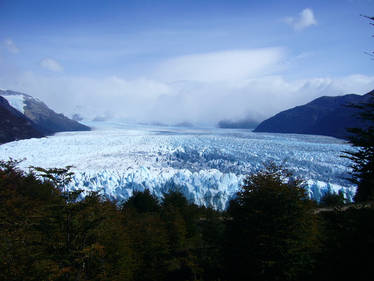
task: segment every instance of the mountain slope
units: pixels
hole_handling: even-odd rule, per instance
[[[254,132],[288,133],[309,134],[332,136],[339,138],[346,138],[348,135],[347,128],[362,127],[366,124],[357,117],[358,109],[347,106],[353,104],[366,103],[373,97],[374,91],[362,96],[353,94],[341,96],[331,97],[325,96],[318,98],[307,104],[283,111],[264,121],[258,125]]]
[[[7,99],[12,106],[22,113],[28,118],[36,124],[44,134],[52,134],[57,132],[70,131],[86,131],[90,130],[90,128],[76,121],[70,119],[66,117],[62,114],[58,114],[49,108],[44,103],[37,99],[31,96],[26,94],[8,90],[6,91],[0,90],[0,95]]]
[[[255,128],[258,124],[258,122],[250,119],[244,119],[235,121],[229,120],[223,120],[219,121],[217,125],[218,125],[219,128],[236,129],[251,129]]]
[[[24,139],[38,137],[43,137],[43,134],[38,130],[33,122],[11,106],[6,99],[0,96],[0,144],[13,141],[20,139]]]

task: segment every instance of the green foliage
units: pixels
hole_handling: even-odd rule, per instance
[[[317,260],[318,264],[315,271],[314,280],[328,280],[335,281],[353,280],[368,281],[373,279],[374,271],[372,264],[374,257],[374,208],[352,207],[344,211],[338,211],[323,212],[319,213],[321,250]]]
[[[89,193],[77,200],[77,193],[71,194],[62,183],[72,176],[68,168],[61,170],[32,170],[27,174],[17,168],[18,161],[12,160],[8,162],[0,162],[0,280],[132,280],[136,281],[157,280],[204,280],[208,281],[229,280],[338,280],[368,280],[373,274],[370,264],[374,250],[373,209],[369,208],[330,211],[318,213],[307,196],[299,180],[287,180],[290,175],[287,171],[271,165],[267,170],[248,176],[243,187],[231,202],[227,213],[217,211],[210,208],[200,207],[190,202],[178,190],[165,193],[161,202],[148,191],[136,192],[122,205],[104,198],[97,193]],[[43,179],[35,175],[35,171],[49,175]],[[56,180],[51,172],[58,172]]]
[[[366,128],[363,129],[359,128],[353,128],[349,130],[353,135],[349,139],[350,143],[356,148],[354,151],[345,151],[344,157],[353,161],[351,176],[352,175],[351,181],[357,186],[357,191],[354,198],[355,202],[363,202],[371,200],[374,200],[374,92],[369,103],[353,106],[361,110],[360,115],[361,119],[368,124]]]
[[[54,185],[60,188],[64,188],[71,180],[74,173],[70,171],[73,166],[67,166],[64,168],[57,168],[43,169],[45,168],[31,166],[30,169],[37,172],[39,176],[40,176],[46,180],[47,180],[51,181]]]
[[[158,214],[154,213],[144,213],[142,214],[126,213],[124,226],[129,239],[129,243],[134,253],[134,265],[133,280],[165,280],[167,272],[167,262],[169,258],[169,253],[170,249],[167,239],[166,229],[163,222]]]
[[[186,198],[180,191],[171,190],[168,192],[163,194],[163,198],[162,203],[163,208],[167,209],[171,209],[175,208],[180,209],[185,209],[188,207],[189,203]]]
[[[199,216],[203,214],[205,210],[190,203],[187,200],[180,192],[172,191],[165,193],[162,203],[152,196],[147,189],[143,192],[136,192],[122,206],[122,211],[125,226],[129,235],[132,246],[134,250],[136,263],[134,273],[134,280],[198,280],[203,271],[202,267],[199,263],[199,254],[203,254],[200,250],[204,242],[199,234]]]
[[[197,223],[199,218],[198,207],[194,204],[189,202],[181,192],[172,190],[165,194],[163,199],[161,216],[166,223],[165,225],[168,233],[168,242],[170,246],[171,258],[169,261],[169,269],[168,280],[196,280],[202,271],[198,262],[196,253],[195,252],[199,246],[202,238],[198,236]]]
[[[315,223],[313,219],[312,205],[300,181],[296,180],[287,180],[291,174],[286,170],[271,164],[265,170],[246,178],[241,189],[230,203],[228,211],[226,246],[226,259],[229,266],[228,276],[232,276],[236,280],[240,280],[244,276],[251,280],[300,280],[308,271],[312,269],[313,261],[311,254],[315,245]]]
[[[131,209],[139,213],[156,212],[160,209],[159,200],[155,196],[150,193],[149,189],[147,189],[143,192],[139,191],[134,191],[132,196],[123,204],[123,210],[126,210]]]
[[[8,162],[0,161],[0,251],[0,280],[50,280],[54,275],[52,271],[56,268],[54,262],[50,260],[44,255],[42,242],[44,242],[42,234],[36,229],[41,223],[49,204],[57,204],[61,201],[59,190],[50,184],[39,180],[31,173],[26,175],[15,166],[20,162],[12,160]],[[51,271],[47,270],[49,267]]]
[[[201,280],[223,280],[225,264],[224,259],[224,244],[225,224],[223,219],[224,213],[208,208],[202,208],[198,223],[198,234],[201,238],[201,241],[197,249],[197,256],[202,269],[201,276]]]
[[[89,194],[81,201],[71,200],[77,196],[64,190],[61,184],[71,175],[58,172],[59,178],[54,179],[50,177],[46,180],[40,180],[32,171],[27,174],[16,168],[17,161],[0,162],[0,261],[0,280],[126,280],[130,280],[131,272],[131,251],[128,245],[121,222],[121,217],[115,204],[108,201],[104,201],[95,193]]]
[[[357,186],[357,190],[354,199],[357,202],[362,202],[374,200],[374,92],[371,92],[371,100],[367,103],[356,105],[351,105],[351,106],[360,110],[359,118],[362,118],[363,123],[367,125],[366,128],[351,128],[347,130],[353,135],[349,139],[350,142],[356,149],[352,151],[344,151],[345,155],[342,156],[353,161],[351,176],[352,175],[351,181]],[[370,20],[370,24],[374,25],[374,17],[364,16]],[[374,52],[370,52],[369,55],[373,57]]]
[[[321,198],[319,204],[320,207],[336,207],[338,208],[344,206],[346,202],[346,198],[345,200],[344,195],[340,190],[338,194],[330,192],[326,192]]]

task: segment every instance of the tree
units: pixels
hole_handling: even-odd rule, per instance
[[[373,279],[374,273],[374,267],[371,265],[374,258],[374,224],[372,223],[374,219],[374,208],[358,208],[352,207],[343,211],[336,209],[333,211],[327,211],[318,213],[319,230],[320,234],[321,251],[318,256],[316,269],[312,280],[327,280],[332,281],[357,280],[368,281]]]
[[[368,94],[371,96],[368,102],[359,104],[349,105],[360,110],[359,117],[364,123],[367,126],[363,128],[351,128],[347,130],[352,134],[349,138],[349,142],[357,149],[350,151],[344,151],[345,155],[342,156],[349,159],[353,162],[351,167],[352,169],[350,181],[357,186],[357,190],[354,199],[357,202],[364,202],[374,199],[374,90]],[[374,17],[364,16],[372,21],[374,21]],[[374,53],[369,53],[372,57]]]
[[[338,208],[343,206],[346,202],[343,192],[339,191],[338,193],[328,192],[325,193],[321,198],[319,204],[320,207],[334,207]]]
[[[122,215],[116,204],[94,192],[87,194],[84,198],[77,200],[78,192],[69,192],[66,185],[72,176],[68,169],[34,169],[27,173],[17,168],[19,161],[11,160],[6,162],[0,160],[0,280],[83,280],[131,280],[134,268],[133,255],[126,230],[122,223]],[[34,171],[41,173],[38,177]]]
[[[199,208],[193,203],[188,201],[186,197],[176,187],[176,190],[169,190],[168,192],[163,194],[161,216],[165,223],[167,231],[171,257],[168,264],[169,270],[167,278],[164,280],[200,280],[199,276],[202,272],[197,255],[197,248],[201,246],[201,237],[197,225],[199,214]]]
[[[360,110],[359,117],[368,125],[363,128],[351,128],[347,130],[353,134],[349,137],[349,141],[355,148],[355,150],[348,151],[344,151],[345,155],[342,156],[349,159],[354,163],[350,166],[352,168],[350,181],[357,186],[357,190],[354,199],[357,202],[364,202],[374,199],[374,91],[370,92],[371,97],[369,102],[351,106]]]
[[[44,216],[48,215],[49,204],[60,204],[62,201],[59,190],[50,183],[41,181],[32,173],[27,174],[16,167],[20,161],[12,160],[6,161],[0,161],[0,271],[0,280],[50,280],[56,277],[57,265],[44,251],[45,238],[37,228],[42,223]]]
[[[149,189],[145,189],[143,192],[139,191],[134,191],[132,196],[122,205],[122,209],[124,212],[129,209],[132,209],[139,213],[156,212],[158,211],[160,207],[158,198],[154,195],[152,195]]]
[[[226,237],[226,263],[228,267],[227,278],[233,280],[242,280],[244,275],[246,280],[303,280],[307,272],[312,270],[313,261],[311,249],[315,246],[313,203],[309,200],[306,192],[300,180],[288,180],[291,174],[286,170],[271,164],[265,170],[249,176],[245,180],[241,189],[231,201],[228,210]]]
[[[372,52],[366,52],[366,54],[370,56],[374,59],[374,51],[370,51]],[[361,15],[366,18],[367,18],[372,21],[374,22],[374,17],[367,16],[365,15]],[[374,23],[370,22],[370,24],[374,26]],[[374,35],[373,36],[374,38]]]
[[[134,191],[132,196],[121,206],[123,225],[129,238],[129,242],[134,254],[134,280],[144,281],[151,280],[157,281],[166,279],[170,247],[168,243],[166,226],[159,213],[160,209],[159,200],[147,189],[143,191]]]

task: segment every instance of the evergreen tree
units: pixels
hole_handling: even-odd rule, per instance
[[[370,101],[364,104],[352,105],[354,107],[360,110],[359,117],[367,124],[366,128],[352,128],[348,130],[353,134],[349,139],[350,143],[356,148],[354,151],[345,151],[344,157],[351,159],[353,162],[351,175],[352,175],[351,181],[357,186],[357,191],[354,200],[357,202],[363,202],[374,199],[374,91],[372,91]],[[374,22],[374,17],[365,17]],[[368,53],[372,56],[374,53]]]
[[[361,119],[368,124],[366,128],[352,128],[348,130],[353,134],[349,138],[350,143],[356,148],[352,151],[345,151],[343,157],[353,160],[351,176],[353,177],[350,180],[357,186],[357,190],[354,199],[357,202],[363,202],[374,199],[374,92],[371,92],[371,98],[368,103],[356,105],[351,105],[361,110],[360,115]]]
[[[152,195],[148,188],[143,191],[144,192],[138,191],[134,191],[132,196],[123,204],[122,209],[124,211],[132,210],[137,212],[140,213],[155,212],[159,211],[160,207],[158,198],[156,196]]]
[[[334,207],[338,208],[343,206],[346,202],[343,192],[339,191],[338,193],[328,192],[325,193],[321,198],[319,204],[320,207]]]
[[[226,237],[226,264],[228,265],[227,280],[243,280],[243,276],[248,280],[303,280],[313,266],[312,250],[315,245],[314,221],[312,209],[313,205],[299,180],[287,180],[290,176],[289,172],[271,164],[265,170],[247,177],[241,189],[230,203],[228,210]]]
[[[358,208],[352,207],[342,211],[337,210],[321,212],[318,215],[321,249],[320,253],[317,260],[318,264],[314,272],[313,280],[346,281],[350,281],[354,280],[367,281],[373,280],[374,272],[374,268],[372,264],[374,257],[374,208]]]
[[[165,223],[168,235],[168,241],[170,248],[171,259],[169,261],[169,272],[166,280],[199,280],[198,276],[200,275],[201,271],[197,257],[196,249],[198,246],[200,241],[200,237],[197,226],[198,216],[198,207],[193,203],[189,202],[183,194],[180,191],[170,190],[168,192],[163,194],[162,209],[161,215]]]

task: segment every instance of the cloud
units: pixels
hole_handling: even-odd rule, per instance
[[[160,65],[156,70],[155,76],[166,81],[178,81],[185,80],[205,82],[230,81],[240,80],[251,77],[256,76],[274,71],[274,66],[280,62],[284,55],[283,48],[263,48],[261,49],[239,50],[233,50],[199,54],[188,55],[170,59]]]
[[[61,72],[63,71],[63,67],[55,60],[50,58],[45,58],[40,62],[40,66],[50,71],[55,72]]]
[[[11,53],[15,54],[19,53],[19,50],[13,41],[14,40],[9,39],[5,39],[4,42],[4,44],[7,50]]]
[[[159,80],[142,78],[131,80],[115,76],[102,78],[84,77],[67,77],[43,76],[33,73],[24,73],[12,81],[0,78],[0,87],[25,92],[39,98],[58,112],[70,115],[78,113],[89,119],[99,116],[108,116],[143,122],[159,122],[171,124],[186,121],[203,124],[212,125],[223,119],[239,120],[245,118],[261,121],[285,109],[306,103],[322,95],[332,96],[353,93],[363,94],[374,89],[374,77],[359,74],[332,78],[326,77],[297,80],[289,80],[280,75],[260,76],[243,80],[236,84],[230,81],[210,82],[183,81],[172,83],[163,82]]]
[[[300,12],[298,17],[297,18],[291,17],[287,17],[285,20],[286,23],[293,27],[295,31],[300,31],[306,28],[317,24],[317,22],[314,15],[313,10],[309,8],[306,8]]]
[[[261,121],[285,109],[306,103],[322,95],[329,96],[353,93],[362,94],[374,89],[374,76],[367,76],[358,74],[339,77],[317,77],[305,79],[290,79],[280,74],[285,62],[296,58],[286,58],[282,49],[276,48],[237,51],[236,50],[192,55],[169,59],[154,69],[155,74],[144,77],[129,78],[117,76],[98,77],[72,76],[62,73],[57,76],[34,72],[9,72],[9,67],[0,66],[0,87],[27,93],[39,98],[56,111],[69,115],[77,113],[89,119],[99,116],[108,116],[142,122],[158,122],[173,124],[186,121],[209,125],[213,125],[222,119],[239,120],[246,118]]]

